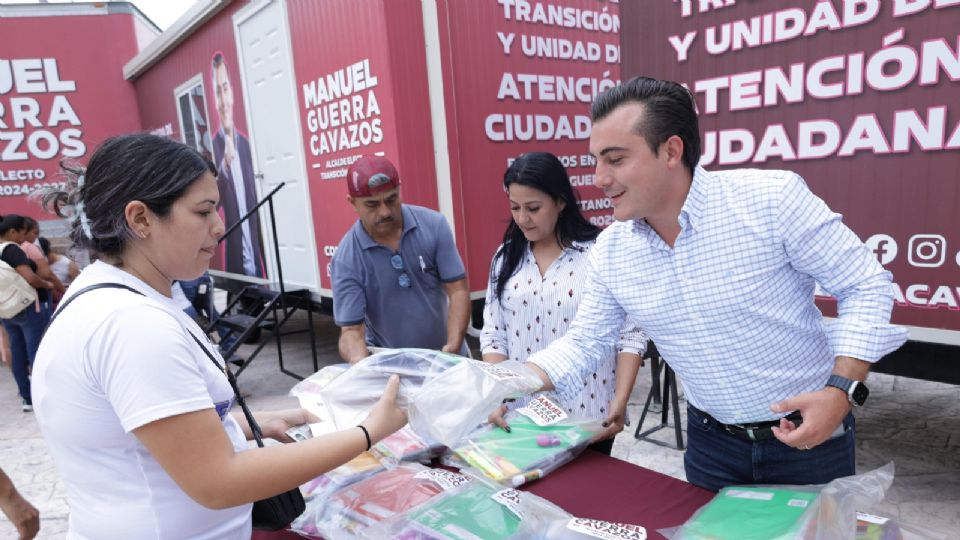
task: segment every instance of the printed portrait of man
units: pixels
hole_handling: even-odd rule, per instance
[[[233,81],[230,76],[229,67],[221,51],[213,55],[211,63],[211,77],[216,108],[219,119],[219,128],[213,139],[213,155],[218,174],[221,210],[227,228],[238,222],[257,202],[257,196],[251,148],[248,137],[239,131],[235,125]],[[228,235],[224,241],[224,271],[258,277],[265,277],[260,221],[256,212],[237,230]]]

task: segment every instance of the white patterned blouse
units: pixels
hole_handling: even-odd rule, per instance
[[[594,242],[577,242],[563,251],[542,277],[529,244],[518,268],[508,281],[500,299],[495,299],[494,294],[501,258],[496,258],[491,267],[484,312],[484,324],[480,339],[481,354],[502,354],[513,360],[525,362],[530,355],[543,349],[566,332],[575,317],[587,279],[587,255]],[[614,397],[616,358],[618,351],[641,354],[645,351],[647,338],[635,324],[625,320],[619,344],[605,349],[597,369],[587,378],[582,391],[571,398],[561,399],[554,393],[547,394],[569,413],[605,419],[610,401]],[[521,406],[525,400],[520,400],[511,407]]]

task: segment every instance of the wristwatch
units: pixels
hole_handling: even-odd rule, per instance
[[[855,406],[863,406],[869,394],[869,390],[863,382],[852,380],[836,374],[832,374],[826,382],[826,386],[834,387],[839,389],[846,393],[848,398],[849,402]]]

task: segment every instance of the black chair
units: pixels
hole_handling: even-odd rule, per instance
[[[650,390],[634,435],[636,439],[645,440],[651,443],[667,447],[674,447],[668,443],[649,438],[650,435],[664,428],[673,427],[676,435],[676,447],[679,451],[684,449],[682,426],[680,419],[678,394],[675,374],[660,354],[654,343],[650,340],[645,356],[650,360],[652,377]],[[661,423],[645,431],[641,432],[642,427],[647,414],[651,409],[651,402],[661,402]],[[669,410],[672,401],[674,422],[672,427],[668,422]],[[660,372],[663,372],[662,393],[661,391]]]

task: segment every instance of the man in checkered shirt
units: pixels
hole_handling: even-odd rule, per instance
[[[562,338],[528,360],[549,388],[563,395],[574,395],[595,368],[603,343],[614,341],[625,314],[637,322],[653,340],[683,384],[688,402],[688,449],[684,457],[688,481],[713,491],[734,484],[819,484],[855,473],[853,405],[862,405],[868,391],[863,383],[872,364],[907,340],[907,330],[888,324],[893,300],[891,278],[860,240],[823,201],[810,192],[802,178],[788,171],[736,170],[710,173],[697,165],[702,148],[693,96],[682,86],[672,82],[638,77],[600,94],[593,104],[590,152],[597,160],[595,184],[613,201],[615,223],[602,233],[590,255],[591,279],[571,330]],[[838,299],[838,319],[826,322],[813,302],[816,283]]]

